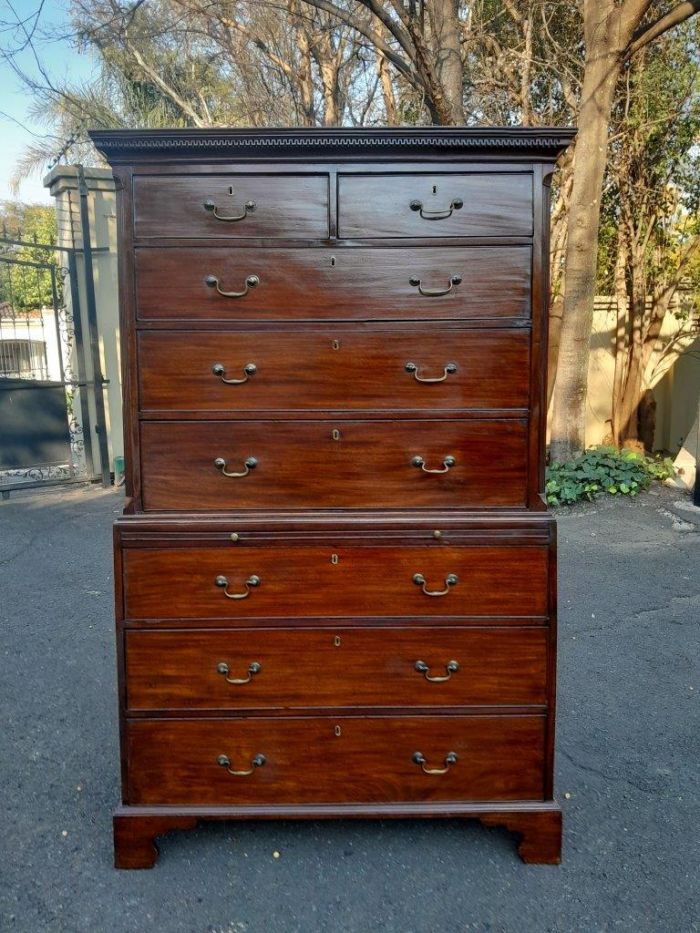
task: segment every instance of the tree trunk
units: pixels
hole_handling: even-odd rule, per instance
[[[299,125],[312,127],[316,125],[316,117],[314,97],[314,86],[312,70],[312,58],[309,37],[296,4],[290,5],[290,10],[294,15],[293,21],[301,60],[298,75],[298,85],[301,102],[301,109],[299,121]]]
[[[624,43],[620,38],[619,18],[615,7],[586,0],[586,57],[576,150],[576,162],[569,214],[569,228],[565,267],[565,293],[553,411],[551,441],[551,460],[556,461],[568,460],[582,452],[585,445],[585,411],[590,341],[596,285],[597,251],[602,190],[606,162],[608,129],[616,84],[620,73]]]
[[[398,124],[398,115],[395,95],[389,65],[386,58],[378,48],[375,48],[376,64],[377,73],[381,88],[385,111],[387,125],[394,126]],[[381,37],[381,28],[378,22],[372,26],[372,31],[378,38]]]
[[[547,409],[549,413],[556,378],[565,286],[564,272],[562,265],[565,256],[568,214],[574,166],[574,149],[565,154],[559,167],[559,194],[551,215],[550,246],[550,296],[548,362]]]
[[[550,300],[549,319],[548,362],[547,376],[548,380],[547,404],[549,409],[556,381],[563,310],[563,294],[559,293]]]
[[[463,69],[461,51],[459,17],[458,18],[459,0],[433,0],[431,10],[434,32],[434,49],[437,75],[445,94],[452,124],[458,125],[465,123],[465,114],[463,100]]]
[[[626,277],[628,251],[626,233],[621,226],[619,230],[615,271],[616,325],[613,387],[612,396],[612,434],[614,446],[620,448],[622,440],[622,427],[620,423],[620,403],[627,367],[628,327],[628,299]]]

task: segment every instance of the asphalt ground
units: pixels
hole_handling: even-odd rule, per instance
[[[214,824],[164,837],[154,871],[120,872],[112,868],[111,811],[119,796],[112,604],[111,522],[121,509],[122,491],[82,487],[15,493],[0,505],[0,658],[2,726],[0,732],[0,928],[4,931],[91,933],[158,930],[167,933],[272,933],[328,931],[490,931],[496,933],[619,931],[685,933],[700,930],[698,631],[700,624],[700,513],[673,509],[681,494],[662,489],[633,501],[614,500],[559,513],[559,682],[556,786],[565,821],[564,861],[560,867],[526,866],[518,859],[513,838],[504,830],[455,821],[315,822]]]

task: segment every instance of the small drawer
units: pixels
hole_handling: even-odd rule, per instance
[[[329,190],[327,176],[301,175],[226,174],[222,175],[192,175],[136,176],[134,180],[134,233],[137,238],[229,238],[236,239],[256,237],[275,238],[327,238],[329,234],[328,208]]]
[[[530,333],[528,329],[478,329],[392,325],[359,325],[272,331],[264,330],[157,332],[141,331],[138,336],[140,408],[143,412],[216,413],[224,417],[243,411],[403,410],[440,409],[527,409],[529,402]]]
[[[364,544],[300,544],[286,538],[261,546],[232,545],[215,547],[128,547],[123,550],[123,591],[127,621],[220,620],[232,623],[248,620],[301,619],[351,620],[357,618],[543,618],[548,615],[548,548],[543,545],[410,545],[383,546],[364,535]]]
[[[545,697],[548,630],[542,627],[439,628],[339,628],[331,629],[274,629],[170,631],[132,630],[126,633],[127,708],[133,711],[361,707],[497,706],[544,705]]]
[[[135,253],[137,316],[140,320],[284,321],[289,320],[398,320],[530,317],[531,250],[528,246],[455,248],[357,248],[319,249],[273,248],[138,248]]]
[[[429,508],[433,507],[522,508],[526,505],[527,455],[527,422],[523,420],[338,421],[144,421],[141,425],[141,473],[144,510],[203,510],[329,508]]]
[[[545,718],[541,716],[434,716],[406,717],[261,718],[180,720],[131,720],[126,727],[128,774],[125,803],[132,805],[166,804],[219,805],[291,804],[359,802],[529,800],[543,800]]]
[[[531,173],[465,173],[457,174],[421,174],[340,175],[338,183],[338,218],[339,236],[345,238],[412,237],[418,238],[531,236],[533,232],[533,186]]]

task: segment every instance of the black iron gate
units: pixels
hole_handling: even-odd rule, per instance
[[[0,491],[5,499],[12,491],[30,486],[89,481],[100,478],[105,486],[110,482],[105,425],[104,380],[101,370],[87,204],[87,190],[80,172],[81,246],[69,248],[40,243],[2,232],[0,239]],[[81,292],[86,306],[87,342],[85,338],[80,302]],[[97,449],[93,450],[93,428],[97,437]],[[61,266],[54,261],[57,255],[64,257]]]

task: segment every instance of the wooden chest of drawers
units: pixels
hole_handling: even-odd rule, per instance
[[[114,816],[116,865],[147,868],[156,860],[155,836],[203,820],[396,816],[477,818],[515,831],[525,861],[559,861],[562,817],[553,796],[556,565],[554,524],[543,503],[548,193],[554,161],[573,134],[562,130],[401,130],[94,132],[92,138],[113,166],[119,193],[120,281],[127,462],[127,508],[114,527],[123,799]]]

